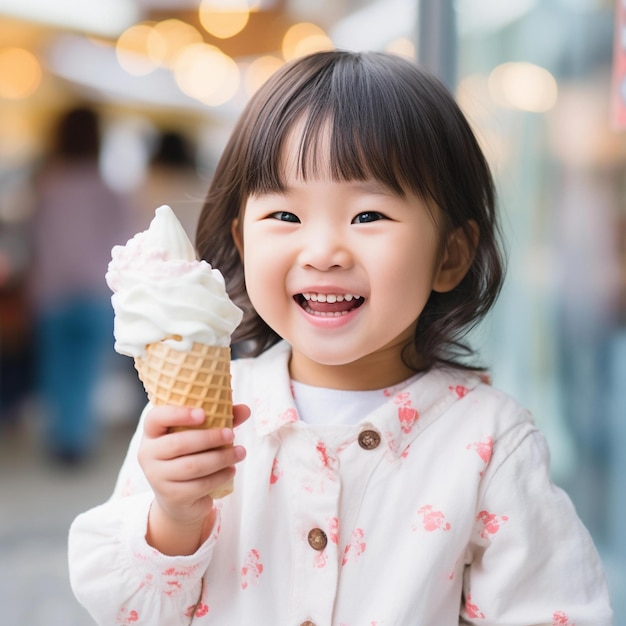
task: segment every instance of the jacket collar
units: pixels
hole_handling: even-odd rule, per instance
[[[372,429],[379,433],[388,453],[395,458],[401,457],[414,439],[454,405],[470,393],[482,381],[479,374],[451,368],[438,368],[430,371],[406,386],[391,387],[384,392],[390,397],[383,406],[363,417],[362,422],[353,428],[347,427],[351,441],[361,430]],[[287,342],[280,342],[252,361],[255,404],[252,408],[255,427],[259,436],[268,436],[283,428],[293,424],[299,420],[291,388],[288,366],[291,349]]]

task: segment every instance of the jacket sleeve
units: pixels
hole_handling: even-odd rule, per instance
[[[513,625],[526,626],[611,626],[612,615],[604,573],[597,553],[589,534],[579,519],[568,496],[551,482],[549,474],[549,453],[542,435],[529,423],[510,430],[494,446],[492,459],[484,478],[484,487],[479,499],[464,579],[464,596],[460,623],[486,626]]]
[[[68,546],[70,581],[75,596],[99,625],[127,624],[153,626],[160,624],[189,624],[197,612],[203,609],[200,602],[203,575],[210,561],[217,536],[216,529],[194,555],[175,557],[163,555],[147,544],[145,537],[148,514],[154,496],[137,461],[137,452],[143,426],[143,415],[130,446],[112,496],[107,502],[79,515],[70,526]],[[213,528],[219,529],[219,518]]]

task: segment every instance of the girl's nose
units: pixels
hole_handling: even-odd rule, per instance
[[[299,262],[302,267],[309,268],[313,268],[322,271],[327,271],[331,269],[347,269],[352,266],[353,260],[352,254],[347,243],[336,230],[330,229],[325,229],[322,233],[319,228],[308,233],[300,251],[299,258]]]

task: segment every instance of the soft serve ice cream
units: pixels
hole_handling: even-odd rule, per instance
[[[122,354],[134,357],[136,369],[152,404],[202,407],[206,416],[203,428],[233,428],[232,393],[230,382],[230,336],[242,318],[242,311],[232,303],[227,294],[223,275],[207,263],[196,259],[193,247],[180,223],[169,206],[159,207],[148,229],[135,235],[125,246],[114,246],[106,278],[107,283],[113,291],[115,349]],[[233,480],[208,493],[215,499],[233,492]],[[185,427],[172,427],[177,430]]]
[[[169,206],[165,205],[158,208],[148,229],[135,235],[125,246],[115,246],[112,250],[112,258],[105,277],[108,285],[113,291],[112,302],[115,314],[114,331],[116,352],[134,357],[143,357],[147,345],[162,341],[181,351],[189,351],[194,343],[229,347],[231,334],[241,321],[242,311],[228,298],[222,274],[205,261],[196,259],[195,251],[184,229]]]

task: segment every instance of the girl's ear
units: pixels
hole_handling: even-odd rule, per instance
[[[479,230],[475,221],[471,220],[466,229],[458,227],[449,234],[444,248],[440,265],[433,284],[433,290],[437,292],[448,292],[455,288],[462,280],[468,271],[473,261],[479,237]]]
[[[243,239],[242,232],[240,226],[240,222],[239,218],[235,218],[231,224],[231,235],[239,254],[240,258],[243,263]]]

